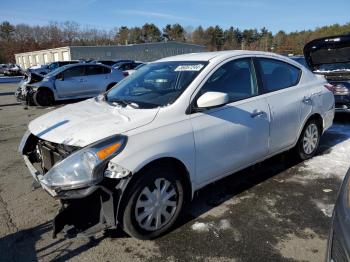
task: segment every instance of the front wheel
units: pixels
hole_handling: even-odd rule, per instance
[[[313,157],[317,150],[319,143],[321,134],[319,125],[318,125],[317,121],[313,120],[309,120],[306,124],[301,134],[295,149],[296,149],[297,156],[302,160],[306,160],[312,157]]]
[[[131,236],[140,239],[153,239],[163,234],[171,228],[180,214],[184,200],[184,187],[179,175],[176,170],[166,166],[161,166],[149,169],[141,174],[139,179],[131,189],[126,201],[127,201],[123,215],[123,229]]]
[[[33,97],[34,103],[38,106],[49,106],[53,104],[54,102],[54,98],[53,94],[50,90],[46,89],[40,89],[34,93]]]

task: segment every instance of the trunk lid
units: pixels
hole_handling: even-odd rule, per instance
[[[350,34],[348,35],[344,35],[321,38],[313,40],[305,45],[304,50],[304,55],[307,63],[312,70],[316,73],[323,74],[328,78],[335,79],[333,78],[340,79],[350,79]]]

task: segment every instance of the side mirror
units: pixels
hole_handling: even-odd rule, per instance
[[[211,108],[220,106],[225,104],[229,102],[229,97],[227,93],[217,92],[206,92],[198,98],[197,103],[198,108]]]
[[[64,79],[64,77],[63,73],[59,73],[56,77],[56,80],[60,80],[63,81]]]

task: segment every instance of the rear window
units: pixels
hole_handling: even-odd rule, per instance
[[[261,73],[261,77],[263,84],[263,89],[264,93],[272,92],[297,85],[300,79],[301,71],[300,69],[292,65],[279,60],[264,58],[258,58],[258,65]]]
[[[100,66],[92,65],[91,66],[87,66],[86,69],[86,75],[94,75],[105,74],[105,72],[104,67]]]

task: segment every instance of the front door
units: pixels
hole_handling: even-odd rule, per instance
[[[268,153],[269,135],[269,109],[266,100],[260,97],[252,61],[250,58],[246,58],[229,61],[216,70],[203,86],[196,97],[198,97],[206,92],[213,91],[227,93],[230,98],[230,102],[222,107],[208,110],[191,114],[191,120],[194,132],[194,137],[196,149],[196,181],[199,185],[208,183],[221,177],[243,168],[257,161],[263,157]]]
[[[85,94],[91,96],[96,96],[101,93],[105,91],[110,80],[109,79],[110,74],[106,73],[108,69],[106,67],[98,65],[88,65],[86,68],[86,81],[87,79],[85,90]]]
[[[60,74],[62,77],[55,80],[55,87],[59,98],[70,98],[78,97],[84,94],[85,89],[86,81],[84,66],[73,66],[62,72],[62,75]]]

